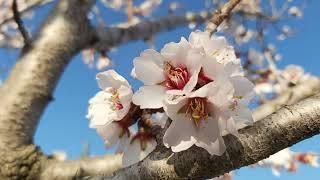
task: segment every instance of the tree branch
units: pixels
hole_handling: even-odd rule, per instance
[[[255,163],[281,150],[305,139],[312,137],[320,132],[320,93],[293,105],[284,107],[275,113],[260,121],[254,123],[254,125],[240,130],[240,134],[239,138],[229,135],[224,137],[227,149],[225,153],[221,156],[211,156],[204,150],[195,146],[185,151],[178,153],[174,153],[160,144],[155,151],[142,161],[132,166],[118,171],[112,179],[165,179],[188,178],[208,178],[218,176],[235,169]]]
[[[18,29],[20,32],[24,40],[24,47],[28,47],[30,44],[30,38],[28,32],[25,28],[23,24],[23,22],[20,16],[20,14],[18,10],[17,0],[13,0],[12,6],[13,16],[16,23],[18,27]]]
[[[279,109],[283,106],[285,105],[289,105],[295,103],[299,101],[315,94],[320,91],[320,81],[318,78],[312,77],[307,80],[293,87],[288,88],[285,92],[281,94],[276,98],[272,100],[266,102],[254,110],[253,115],[255,121],[261,120]]]
[[[43,170],[41,175],[41,179],[76,179],[88,176],[100,175],[109,176],[117,170],[122,167],[122,155],[118,154],[116,155],[107,155],[103,157],[82,158],[78,160],[71,160],[63,161],[51,160],[46,164]]]
[[[179,27],[188,24],[192,22],[200,24],[212,17],[212,14],[206,12],[204,13],[197,13],[199,14],[192,13],[188,13],[184,15],[180,16],[174,15],[169,15],[152,21],[146,20],[142,22],[128,28],[111,27],[101,28],[96,29],[97,36],[99,40],[91,46],[98,51],[107,51],[111,48],[128,42],[141,39],[145,40],[150,38],[157,33]]]

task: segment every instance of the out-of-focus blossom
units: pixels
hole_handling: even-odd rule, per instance
[[[97,62],[96,67],[98,70],[101,70],[105,68],[110,66],[111,65],[111,61],[107,55],[103,55],[104,54],[100,55],[100,56]]]
[[[302,67],[295,65],[288,65],[282,72],[281,70],[281,75],[284,79],[286,81],[290,83],[297,84],[304,74],[304,69]]]
[[[289,8],[288,11],[289,14],[295,17],[299,17],[299,18],[303,16],[303,13],[300,8],[296,6],[293,6]]]
[[[263,54],[252,48],[250,48],[248,52],[248,59],[250,62],[251,63],[259,67],[262,67],[264,63],[264,59],[265,59]]]
[[[67,158],[67,153],[64,151],[58,150],[54,150],[52,153],[54,159],[58,160],[59,161],[65,161]]]
[[[249,29],[246,29],[243,25],[239,25],[235,30],[235,34],[234,34],[236,42],[239,44],[241,44],[249,42],[253,37],[255,33],[253,33],[255,32]]]
[[[235,10],[238,11],[242,11],[247,13],[254,14],[261,12],[260,4],[260,0],[243,0],[236,6]]]

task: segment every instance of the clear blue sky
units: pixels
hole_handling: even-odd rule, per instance
[[[81,57],[77,55],[66,70],[54,93],[55,100],[50,104],[42,117],[36,134],[35,141],[46,153],[52,153],[53,150],[63,150],[67,152],[69,158],[75,159],[79,157],[83,147],[87,141],[90,145],[90,152],[95,155],[109,153],[104,147],[102,140],[98,137],[94,130],[88,127],[88,121],[85,117],[88,105],[88,100],[99,90],[96,84],[95,76],[98,71],[89,68],[82,61]],[[288,64],[297,64],[303,66],[306,71],[318,76],[320,75],[319,68],[320,64],[319,59],[320,46],[319,45],[320,39],[319,35],[320,29],[320,13],[319,9],[320,5],[320,0],[309,1],[303,19],[299,20],[294,23],[296,29],[298,29],[297,35],[284,41],[276,43],[279,50],[283,56],[283,61],[278,64],[282,67]],[[132,66],[132,61],[134,57],[138,56],[140,52],[149,47],[143,41],[137,41],[119,47],[117,51],[109,54],[115,65],[115,69],[120,73],[128,78],[129,82],[136,88],[140,84],[129,76]],[[259,169],[243,168],[236,172],[235,180],[259,179],[261,180],[280,179],[271,174],[271,169]],[[179,28],[179,29],[164,33],[159,34],[156,38],[156,48],[159,49],[166,43],[170,41],[178,41],[181,36],[187,36],[191,31],[187,28]],[[280,178],[281,179],[320,179],[320,169],[311,168],[306,166],[301,166],[299,170],[296,174],[283,173]],[[303,151],[310,150],[320,152],[320,148],[319,143],[320,137],[317,136],[292,147],[297,151]],[[17,56],[17,53],[13,51],[7,52],[0,50],[0,59],[10,65]],[[104,14],[104,17],[109,23],[125,19],[123,15],[107,10]],[[195,0],[193,1],[183,1],[186,9],[197,11],[203,7],[203,3],[199,3]],[[30,23],[33,25],[32,30],[36,27],[51,6],[39,11],[37,17]],[[160,16],[164,14],[161,10],[168,6],[168,0],[164,0],[162,7],[155,12],[156,16]]]

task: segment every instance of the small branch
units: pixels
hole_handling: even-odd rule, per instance
[[[210,34],[214,33],[219,25],[226,19],[228,18],[231,13],[231,12],[235,6],[241,2],[241,0],[230,0],[225,4],[224,4],[220,9],[215,12],[213,16],[209,21],[205,30],[207,32]]]
[[[30,38],[28,32],[24,26],[23,22],[20,16],[19,10],[18,9],[17,0],[13,0],[12,7],[13,14],[14,20],[16,23],[18,27],[18,29],[20,32],[24,40],[24,47],[26,48],[30,46]]]

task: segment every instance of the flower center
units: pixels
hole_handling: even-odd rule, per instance
[[[205,75],[203,70],[202,67],[198,75],[198,80],[197,85],[199,85],[201,87],[211,82],[213,82],[213,80]]]
[[[113,102],[113,109],[115,110],[119,110],[123,109],[123,106],[120,101],[119,94],[119,93],[116,89],[112,88],[108,91],[112,94],[111,99],[112,104]]]
[[[190,98],[187,104],[182,107],[178,112],[179,113],[185,113],[189,115],[190,115],[196,126],[198,126],[200,121],[203,120],[207,120],[207,119],[209,115],[207,108],[207,99],[205,98],[196,97],[194,98]]]
[[[187,68],[183,67],[175,67],[170,64],[167,61],[164,65],[164,70],[166,79],[163,83],[163,85],[169,89],[177,89],[182,90],[189,80],[190,78],[190,76],[187,70]]]

